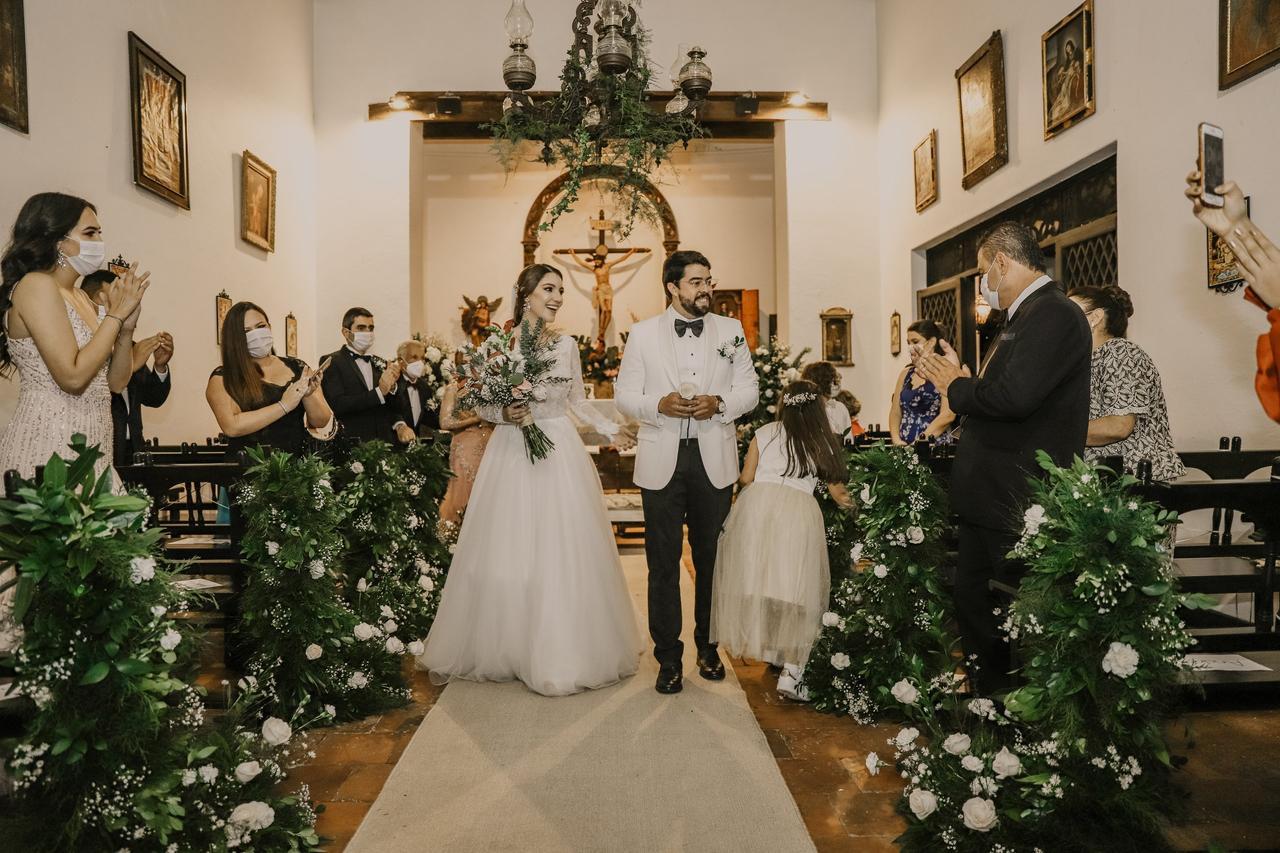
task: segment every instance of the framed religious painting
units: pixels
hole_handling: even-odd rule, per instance
[[[287,356],[294,357],[298,357],[298,329],[296,316],[289,312],[285,318],[285,352]]]
[[[1219,0],[1219,90],[1225,90],[1275,65],[1280,62],[1280,3],[1275,0]]]
[[[899,312],[895,311],[890,318],[889,338],[891,355],[896,357],[900,355],[902,347],[901,316]]]
[[[1245,280],[1233,251],[1225,240],[1206,227],[1207,243],[1207,285],[1210,289],[1225,293],[1233,292],[1245,284]],[[1251,211],[1251,197],[1245,197],[1246,215]]]
[[[1045,140],[1049,139],[1096,112],[1093,34],[1093,0],[1085,1],[1042,36],[1042,94]]]
[[[241,158],[242,172],[241,237],[247,242],[269,252],[274,252],[275,237],[276,193],[277,171],[246,149]]]
[[[915,200],[915,208],[918,214],[938,200],[936,137],[937,133],[935,128],[913,150],[913,165]]]
[[[833,307],[821,313],[822,349],[823,360],[839,366],[854,366],[852,355],[852,312],[840,307]]]
[[[23,133],[29,133],[27,73],[23,0],[0,0],[0,123]]]
[[[222,339],[222,331],[225,319],[232,306],[232,300],[225,290],[221,290],[215,298],[215,315],[216,331],[215,340],[217,345],[220,346]]]
[[[134,183],[184,209],[190,209],[186,76],[134,33],[129,31],[130,98],[132,118]]]
[[[1007,115],[1002,35],[998,30],[956,71],[960,116],[963,171],[962,186],[969,189],[1008,163]]]

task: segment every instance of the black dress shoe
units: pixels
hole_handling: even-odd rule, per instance
[[[675,665],[661,665],[655,686],[656,691],[662,694],[673,694],[681,692],[683,685],[683,678],[681,669]]]
[[[713,650],[698,654],[698,661],[699,675],[706,680],[718,681],[726,678],[726,673],[717,651]]]

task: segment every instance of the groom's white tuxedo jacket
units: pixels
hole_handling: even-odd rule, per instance
[[[651,490],[663,489],[674,475],[684,419],[666,417],[658,412],[659,401],[668,394],[679,389],[681,382],[676,352],[675,314],[670,308],[658,316],[637,323],[631,328],[615,388],[615,404],[624,415],[640,422],[634,480],[638,487]],[[740,321],[710,313],[704,316],[705,359],[704,368],[698,371],[698,395],[720,396],[725,402],[726,410],[704,421],[690,421],[693,436],[697,438],[705,470],[712,485],[722,489],[733,484],[739,476],[735,420],[755,409],[760,394],[750,352],[745,343],[732,344],[745,338]],[[729,356],[721,355],[722,348]]]

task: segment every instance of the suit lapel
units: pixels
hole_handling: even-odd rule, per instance
[[[702,337],[704,341],[704,361],[701,386],[700,390],[704,394],[709,393],[714,372],[716,365],[715,360],[718,356],[719,337],[717,327],[718,315],[709,313],[704,316],[704,328]]]

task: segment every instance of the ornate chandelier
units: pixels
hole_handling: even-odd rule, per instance
[[[637,0],[580,0],[572,24],[574,39],[561,74],[559,92],[538,104],[527,94],[536,81],[536,65],[527,52],[534,24],[523,0],[513,0],[504,22],[511,51],[501,66],[508,93],[501,118],[490,126],[500,157],[510,170],[516,165],[515,148],[521,142],[541,143],[540,160],[547,165],[562,164],[568,173],[564,195],[548,211],[541,228],[547,231],[562,214],[572,210],[584,180],[607,180],[623,211],[622,234],[628,233],[637,217],[649,219],[655,212],[643,191],[650,175],[663,164],[673,146],[707,134],[696,118],[712,87],[712,71],[705,61],[706,51],[696,46],[681,54],[672,69],[674,96],[661,112],[649,108],[649,86],[654,70],[647,52],[648,34],[638,21]]]

